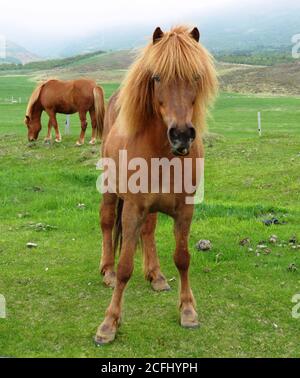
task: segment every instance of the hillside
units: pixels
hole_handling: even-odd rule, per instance
[[[4,64],[3,63],[7,64],[11,63],[18,64],[24,64],[42,59],[29,51],[23,47],[11,41],[7,40],[6,43],[6,57],[1,59],[0,60],[0,64]]]
[[[99,82],[114,83],[119,83],[122,79],[126,71],[136,55],[137,50],[123,50],[125,51],[103,52],[96,52],[64,59],[30,63],[20,67],[14,67],[15,71],[2,71],[2,75],[17,73],[29,75],[36,81],[46,80],[54,77],[64,79],[69,79],[83,77],[93,78]],[[300,95],[300,61],[295,60],[289,63],[277,64],[271,66],[238,64],[234,63],[217,62],[216,64],[219,77],[221,91],[245,93],[261,93],[295,95]]]

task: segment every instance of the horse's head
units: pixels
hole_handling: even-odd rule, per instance
[[[40,119],[38,119],[32,118],[27,115],[26,114],[24,121],[25,125],[27,126],[28,132],[28,138],[29,142],[32,142],[38,139],[38,136],[40,132],[41,128],[41,124]]]
[[[199,87],[198,82],[200,78],[196,73],[191,80],[182,75],[181,79],[176,73],[173,77],[170,71],[170,76],[162,75],[156,73],[152,76],[153,84],[153,94],[157,110],[167,127],[167,134],[171,147],[172,152],[176,155],[187,155],[193,142],[196,137],[196,129],[193,122],[194,107],[197,99]],[[154,31],[153,38],[153,46],[163,40],[164,34],[159,27]],[[189,34],[191,45],[196,42],[199,43],[200,33],[196,27]],[[176,38],[176,31],[173,35],[169,32],[169,39]],[[176,56],[170,55],[169,59],[176,59]]]
[[[216,73],[212,58],[205,48],[199,43],[200,35],[199,31],[196,27],[192,29],[185,26],[178,26],[164,33],[159,27],[155,29],[152,40],[141,53],[139,57],[129,71],[120,91],[117,103],[119,110],[120,125],[128,132],[137,132],[148,127],[153,123],[154,118],[159,119],[162,125],[166,125],[166,135],[172,151],[176,155],[187,155],[194,140],[200,137],[205,125],[206,111],[214,97],[217,89]]]
[[[154,86],[154,97],[157,104],[157,109],[167,128],[167,135],[171,146],[172,152],[176,155],[188,155],[191,146],[196,137],[196,129],[193,124],[193,115],[197,92],[196,86],[184,80],[177,79],[168,83],[164,83],[162,79],[157,75],[153,76]]]

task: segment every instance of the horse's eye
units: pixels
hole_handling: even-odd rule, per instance
[[[195,79],[196,82],[200,80],[200,75],[197,75],[196,74]]]
[[[159,82],[160,82],[160,76],[158,75],[154,75],[153,78],[154,81]]]

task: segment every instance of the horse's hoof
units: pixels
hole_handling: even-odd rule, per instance
[[[61,143],[62,140],[61,139],[57,139],[56,137],[55,142],[57,143]]]
[[[93,139],[88,143],[91,145],[95,145],[96,143],[96,141],[97,140]]]
[[[105,324],[101,324],[97,331],[96,335],[94,339],[96,346],[100,346],[111,343],[113,341],[114,341],[117,329],[114,327],[109,326]]]
[[[84,143],[80,143],[82,142],[77,141],[75,146],[77,147],[81,147]]]
[[[192,308],[187,308],[189,309],[182,310],[181,313],[181,326],[184,328],[198,328],[199,326],[198,316],[196,311]]]
[[[157,292],[164,291],[169,291],[171,289],[165,278],[166,277],[162,277],[164,276],[160,277],[151,281],[151,286],[154,291],[159,291]]]
[[[103,282],[107,287],[114,288],[116,285],[116,273],[111,271],[112,272],[109,272],[105,273],[103,278]]]

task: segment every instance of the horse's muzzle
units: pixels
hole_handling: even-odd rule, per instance
[[[177,156],[185,156],[189,154],[190,147],[194,140],[196,136],[196,132],[194,127],[190,124],[187,124],[182,128],[172,125],[174,126],[169,127],[168,132],[168,138],[171,145],[171,149],[173,154]]]

